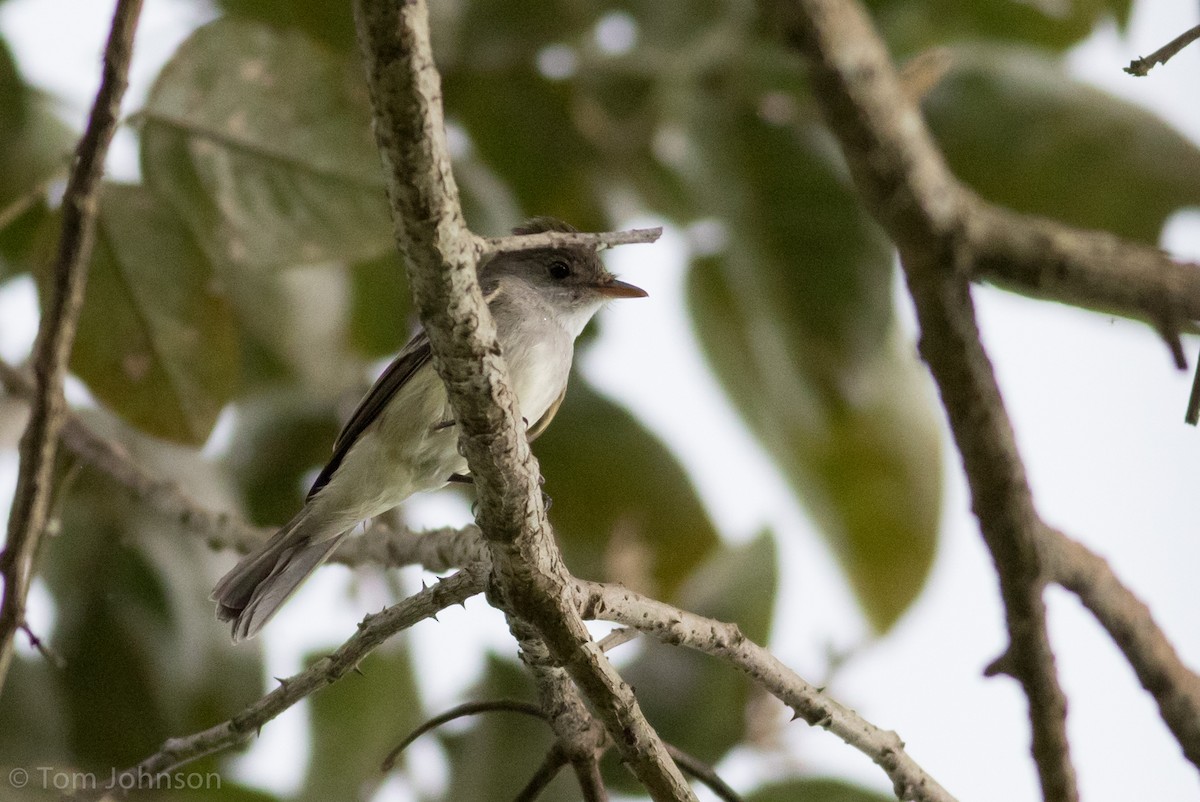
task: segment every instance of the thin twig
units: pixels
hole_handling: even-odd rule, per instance
[[[1155,51],[1149,56],[1133,60],[1124,70],[1126,73],[1139,77],[1145,77],[1154,66],[1165,63],[1188,45],[1200,38],[1200,25],[1197,25],[1174,39],[1166,45]]]
[[[95,232],[99,190],[105,157],[117,124],[120,104],[127,84],[127,76],[142,0],[118,0],[103,60],[102,79],[83,135],[78,145],[62,204],[62,228],[53,270],[53,289],[40,325],[33,358],[36,387],[29,424],[21,440],[19,476],[8,525],[6,547],[0,558],[0,569],[4,582],[4,595],[0,610],[0,692],[12,660],[15,633],[24,619],[25,604],[33,572],[33,562],[49,511],[55,458],[66,407],[62,386],[74,340]]]
[[[667,743],[668,750],[672,757],[684,772],[706,786],[723,802],[743,802],[740,796],[727,784],[721,778],[713,768],[699,759],[676,746]]]
[[[513,798],[514,802],[533,802],[557,775],[568,762],[565,754],[557,742],[548,751],[542,762],[526,784]]]
[[[386,772],[391,770],[402,752],[418,738],[436,728],[455,719],[489,712],[513,712],[528,715],[546,721],[546,716],[538,705],[518,700],[493,700],[463,703],[425,721],[401,740],[387,755],[381,765],[381,771]]]
[[[60,670],[64,669],[67,664],[65,659],[55,651],[39,637],[37,636],[26,622],[22,622],[19,629],[24,632],[29,641],[31,646],[39,652],[51,665]]]
[[[1119,580],[1106,561],[1060,531],[1044,526],[1044,554],[1048,578],[1075,594],[1110,635],[1133,669],[1143,687],[1156,701],[1162,718],[1182,748],[1185,756],[1200,769],[1200,676],[1186,666],[1143,602]]]
[[[594,756],[573,760],[571,763],[578,782],[580,786],[583,802],[608,802],[609,796],[601,774],[599,760]]]
[[[597,233],[549,231],[534,234],[516,235],[494,238],[480,238],[476,240],[478,258],[504,253],[552,248],[563,248],[583,246],[592,246],[598,249],[625,244],[652,243],[658,240],[663,232],[661,227],[645,229],[635,229],[626,231]]]
[[[486,573],[478,568],[463,570],[376,614],[368,616],[359,624],[358,632],[331,654],[322,658],[305,670],[280,682],[280,686],[225,722],[188,736],[166,740],[159,751],[111,778],[115,786],[80,790],[73,798],[80,800],[122,798],[129,789],[137,787],[137,778],[168,772],[192,761],[250,740],[267,723],[301,700],[354,670],[368,654],[395,634],[453,605],[462,603],[483,590]]]
[[[903,742],[895,732],[880,729],[803,679],[767,650],[746,637],[736,625],[704,617],[642,595],[623,587],[575,579],[575,598],[585,619],[615,622],[641,631],[669,645],[683,646],[711,655],[732,665],[793,710],[796,716],[815,726],[828,730],[873,760],[891,778],[898,799],[926,802],[953,802],[954,798],[906,753]]]

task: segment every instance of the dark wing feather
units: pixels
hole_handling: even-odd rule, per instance
[[[360,403],[336,439],[332,457],[316,479],[307,497],[309,501],[328,483],[357,439],[375,420],[395,395],[421,367],[431,360],[431,351],[428,338],[423,330],[415,335],[381,375]]]

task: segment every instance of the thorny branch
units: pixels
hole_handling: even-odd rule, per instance
[[[95,230],[99,188],[108,147],[117,126],[142,0],[118,0],[104,56],[101,83],[86,127],[76,151],[62,203],[62,227],[53,269],[53,289],[38,331],[33,360],[36,386],[29,423],[21,441],[19,475],[8,524],[6,546],[0,557],[0,570],[4,583],[3,600],[0,604],[0,692],[13,657],[15,634],[24,623],[25,607],[38,546],[46,525],[51,502],[55,459],[66,410],[62,386],[74,340],[78,316],[82,305]]]
[[[495,326],[477,283],[475,239],[465,226],[445,138],[440,79],[434,64],[425,2],[397,4],[380,0],[359,0],[355,4],[355,22],[373,108],[375,134],[382,157],[398,247],[403,252],[417,310],[431,344],[434,366],[444,383],[460,429],[460,446],[473,475],[478,501],[478,522],[488,544],[493,564],[488,598],[535,628],[556,663],[566,670],[614,739],[626,763],[655,800],[695,800],[692,790],[642,713],[633,693],[596,645],[564,592],[570,580],[550,530],[538,481],[539,472],[526,439],[497,340]]]
[[[667,644],[692,648],[728,662],[795,711],[795,715],[810,724],[828,730],[869,757],[888,774],[898,799],[928,802],[953,802],[954,798],[917,764],[904,750],[904,744],[896,733],[878,728],[804,680],[768,651],[747,638],[736,625],[716,621],[672,606],[621,587],[576,579],[574,583],[575,596],[585,618],[610,621],[641,631]]]
[[[476,568],[463,570],[376,614],[367,616],[359,625],[358,632],[335,651],[294,676],[280,681],[280,686],[228,720],[210,728],[184,737],[168,739],[158,751],[113,777],[116,786],[84,789],[74,797],[79,800],[120,798],[129,789],[138,787],[137,778],[165,773],[207,755],[244,743],[254,737],[261,727],[310,694],[332,683],[356,668],[368,654],[392,636],[452,605],[461,604],[484,589],[484,572]]]

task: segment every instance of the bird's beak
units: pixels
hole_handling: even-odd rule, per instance
[[[636,286],[616,279],[593,285],[593,289],[602,296],[615,299],[620,298],[636,298],[647,297],[648,293],[644,290]]]

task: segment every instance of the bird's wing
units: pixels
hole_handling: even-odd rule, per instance
[[[309,501],[327,484],[359,437],[377,418],[394,396],[431,357],[431,350],[427,335],[422,329],[410,341],[380,376],[358,406],[336,439],[332,457],[316,479],[307,497]]]
[[[530,443],[539,436],[548,426],[558,411],[565,397],[566,386],[545,412],[527,431],[527,438]]]

